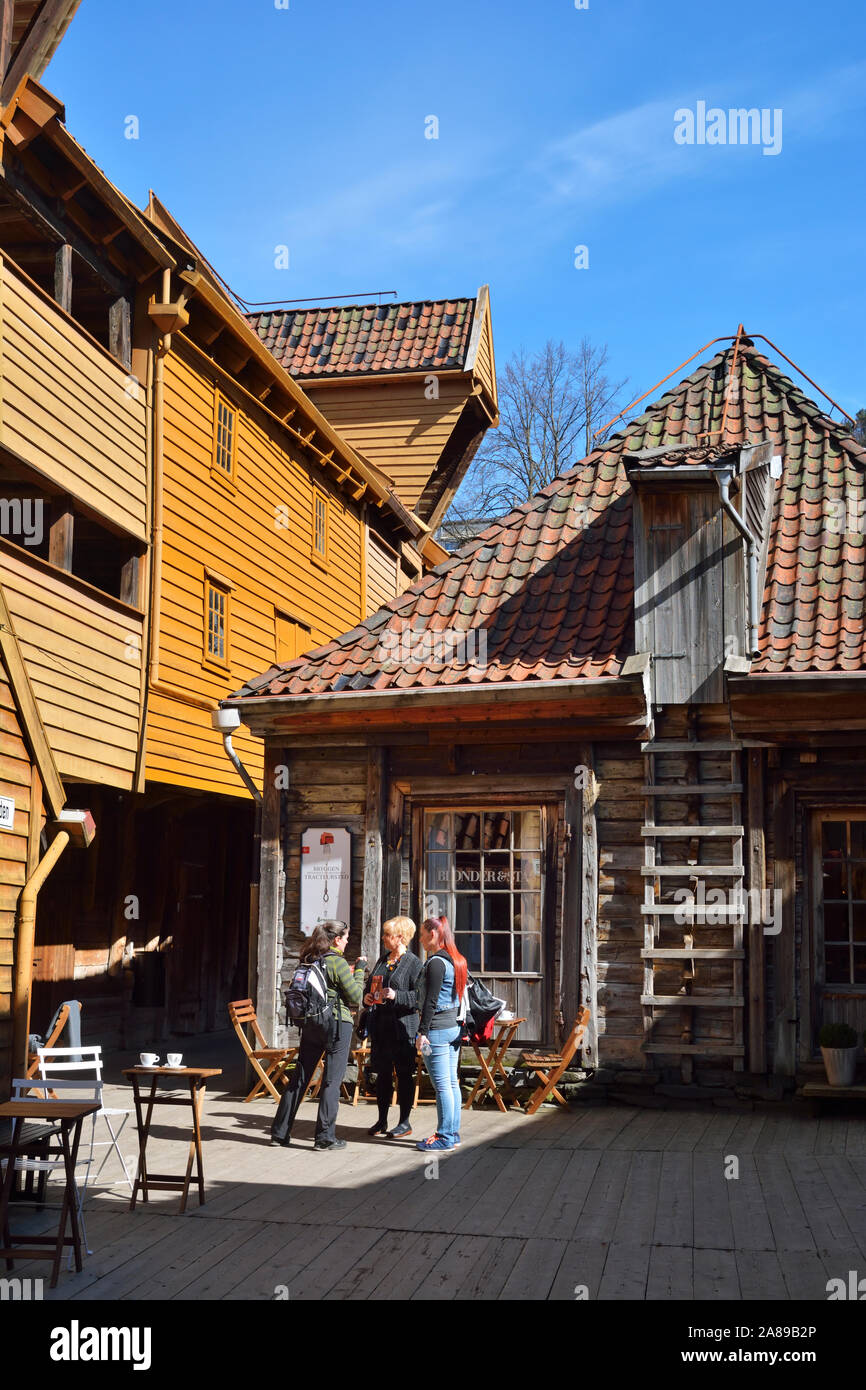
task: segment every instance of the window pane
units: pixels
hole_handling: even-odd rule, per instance
[[[541,849],[541,816],[538,810],[514,811],[513,818],[513,844],[515,849]]]
[[[455,937],[458,950],[465,956],[470,971],[478,973],[481,969],[481,933],[457,933]]]
[[[825,857],[840,857],[844,854],[846,846],[846,821],[824,821],[822,827],[823,853]]]
[[[484,894],[484,931],[511,932],[511,895],[507,893]]]
[[[487,812],[484,816],[484,847],[491,850],[502,849],[508,849],[510,845],[511,813],[507,812]]]
[[[866,943],[866,903],[853,903],[852,908],[853,930],[853,939],[855,943],[858,942]]]
[[[457,812],[454,817],[455,827],[455,848],[468,850],[480,848],[480,815],[476,812]]]
[[[541,931],[541,894],[524,893],[514,897],[514,929],[522,931]]]
[[[451,891],[451,873],[452,857],[444,853],[427,854],[426,885],[428,890],[437,893],[446,893]]]
[[[850,976],[850,963],[848,947],[828,947],[825,952],[826,967],[825,972],[825,984],[846,984],[851,983]]]
[[[854,952],[854,977],[853,982],[857,984],[862,984],[866,983],[866,947],[855,947]]]
[[[541,937],[537,935],[514,935],[514,971],[529,973],[541,973]]]
[[[851,897],[857,900],[866,900],[866,863],[861,863],[850,861],[846,866],[848,874],[848,884]]]
[[[514,885],[516,889],[531,890],[539,889],[541,881],[541,854],[514,854]]]
[[[825,902],[824,909],[824,934],[825,942],[830,943],[848,942],[849,937],[849,927],[848,906],[846,902],[839,903]]]
[[[851,847],[850,854],[853,859],[866,859],[866,820],[850,821],[850,837]]]
[[[511,937],[506,934],[484,934],[484,969],[488,971],[508,973],[512,970],[511,957]]]
[[[509,851],[485,852],[484,859],[484,885],[485,891],[503,891],[512,889],[512,874],[511,855]]]
[[[428,849],[451,849],[453,845],[450,813],[427,813],[425,819],[426,824],[425,841]]]
[[[454,896],[447,892],[426,891],[424,896],[423,917],[438,917],[445,916],[450,923],[454,923]]]
[[[454,898],[455,906],[454,910],[455,914],[453,925],[456,933],[473,931],[478,932],[481,927],[481,896],[464,894],[456,894]]]
[[[841,899],[847,895],[846,883],[847,879],[846,868],[844,861],[825,860],[823,867],[823,891],[825,899]]]
[[[479,853],[465,852],[459,852],[454,856],[455,866],[455,874],[454,885],[456,890],[471,890],[478,891],[481,884],[481,857]]]

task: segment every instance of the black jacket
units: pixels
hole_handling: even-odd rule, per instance
[[[395,992],[396,998],[368,1008],[369,1033],[372,1050],[405,1047],[407,1043],[414,1049],[414,1041],[418,1030],[419,1018],[416,985],[423,968],[421,960],[408,949],[401,957],[387,983]],[[370,972],[364,993],[369,991],[371,978],[376,975],[386,976],[387,966],[387,952],[379,958]]]

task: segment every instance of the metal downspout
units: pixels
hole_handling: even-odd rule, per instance
[[[716,474],[723,509],[734,523],[746,542],[748,566],[749,654],[753,659],[759,655],[759,632],[757,550],[756,540],[731,502],[729,492],[734,470],[728,468],[719,470]]]

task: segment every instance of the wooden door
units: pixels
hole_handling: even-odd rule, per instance
[[[811,1013],[811,1055],[817,1055],[818,1035],[822,1023],[845,1022],[855,1029],[861,1043],[866,1029],[866,807],[835,807],[814,812],[811,821],[811,891],[808,904],[809,909],[808,936],[804,946],[811,963],[812,987],[809,991],[811,1011],[807,1000],[801,1001],[801,1017],[805,1022]]]

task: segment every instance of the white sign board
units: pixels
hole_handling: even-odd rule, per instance
[[[14,799],[5,797],[0,797],[0,829],[13,829],[15,805]]]
[[[349,923],[351,907],[351,836],[349,831],[339,828],[309,828],[303,833],[301,842],[300,928],[308,937],[319,922],[336,919]]]

